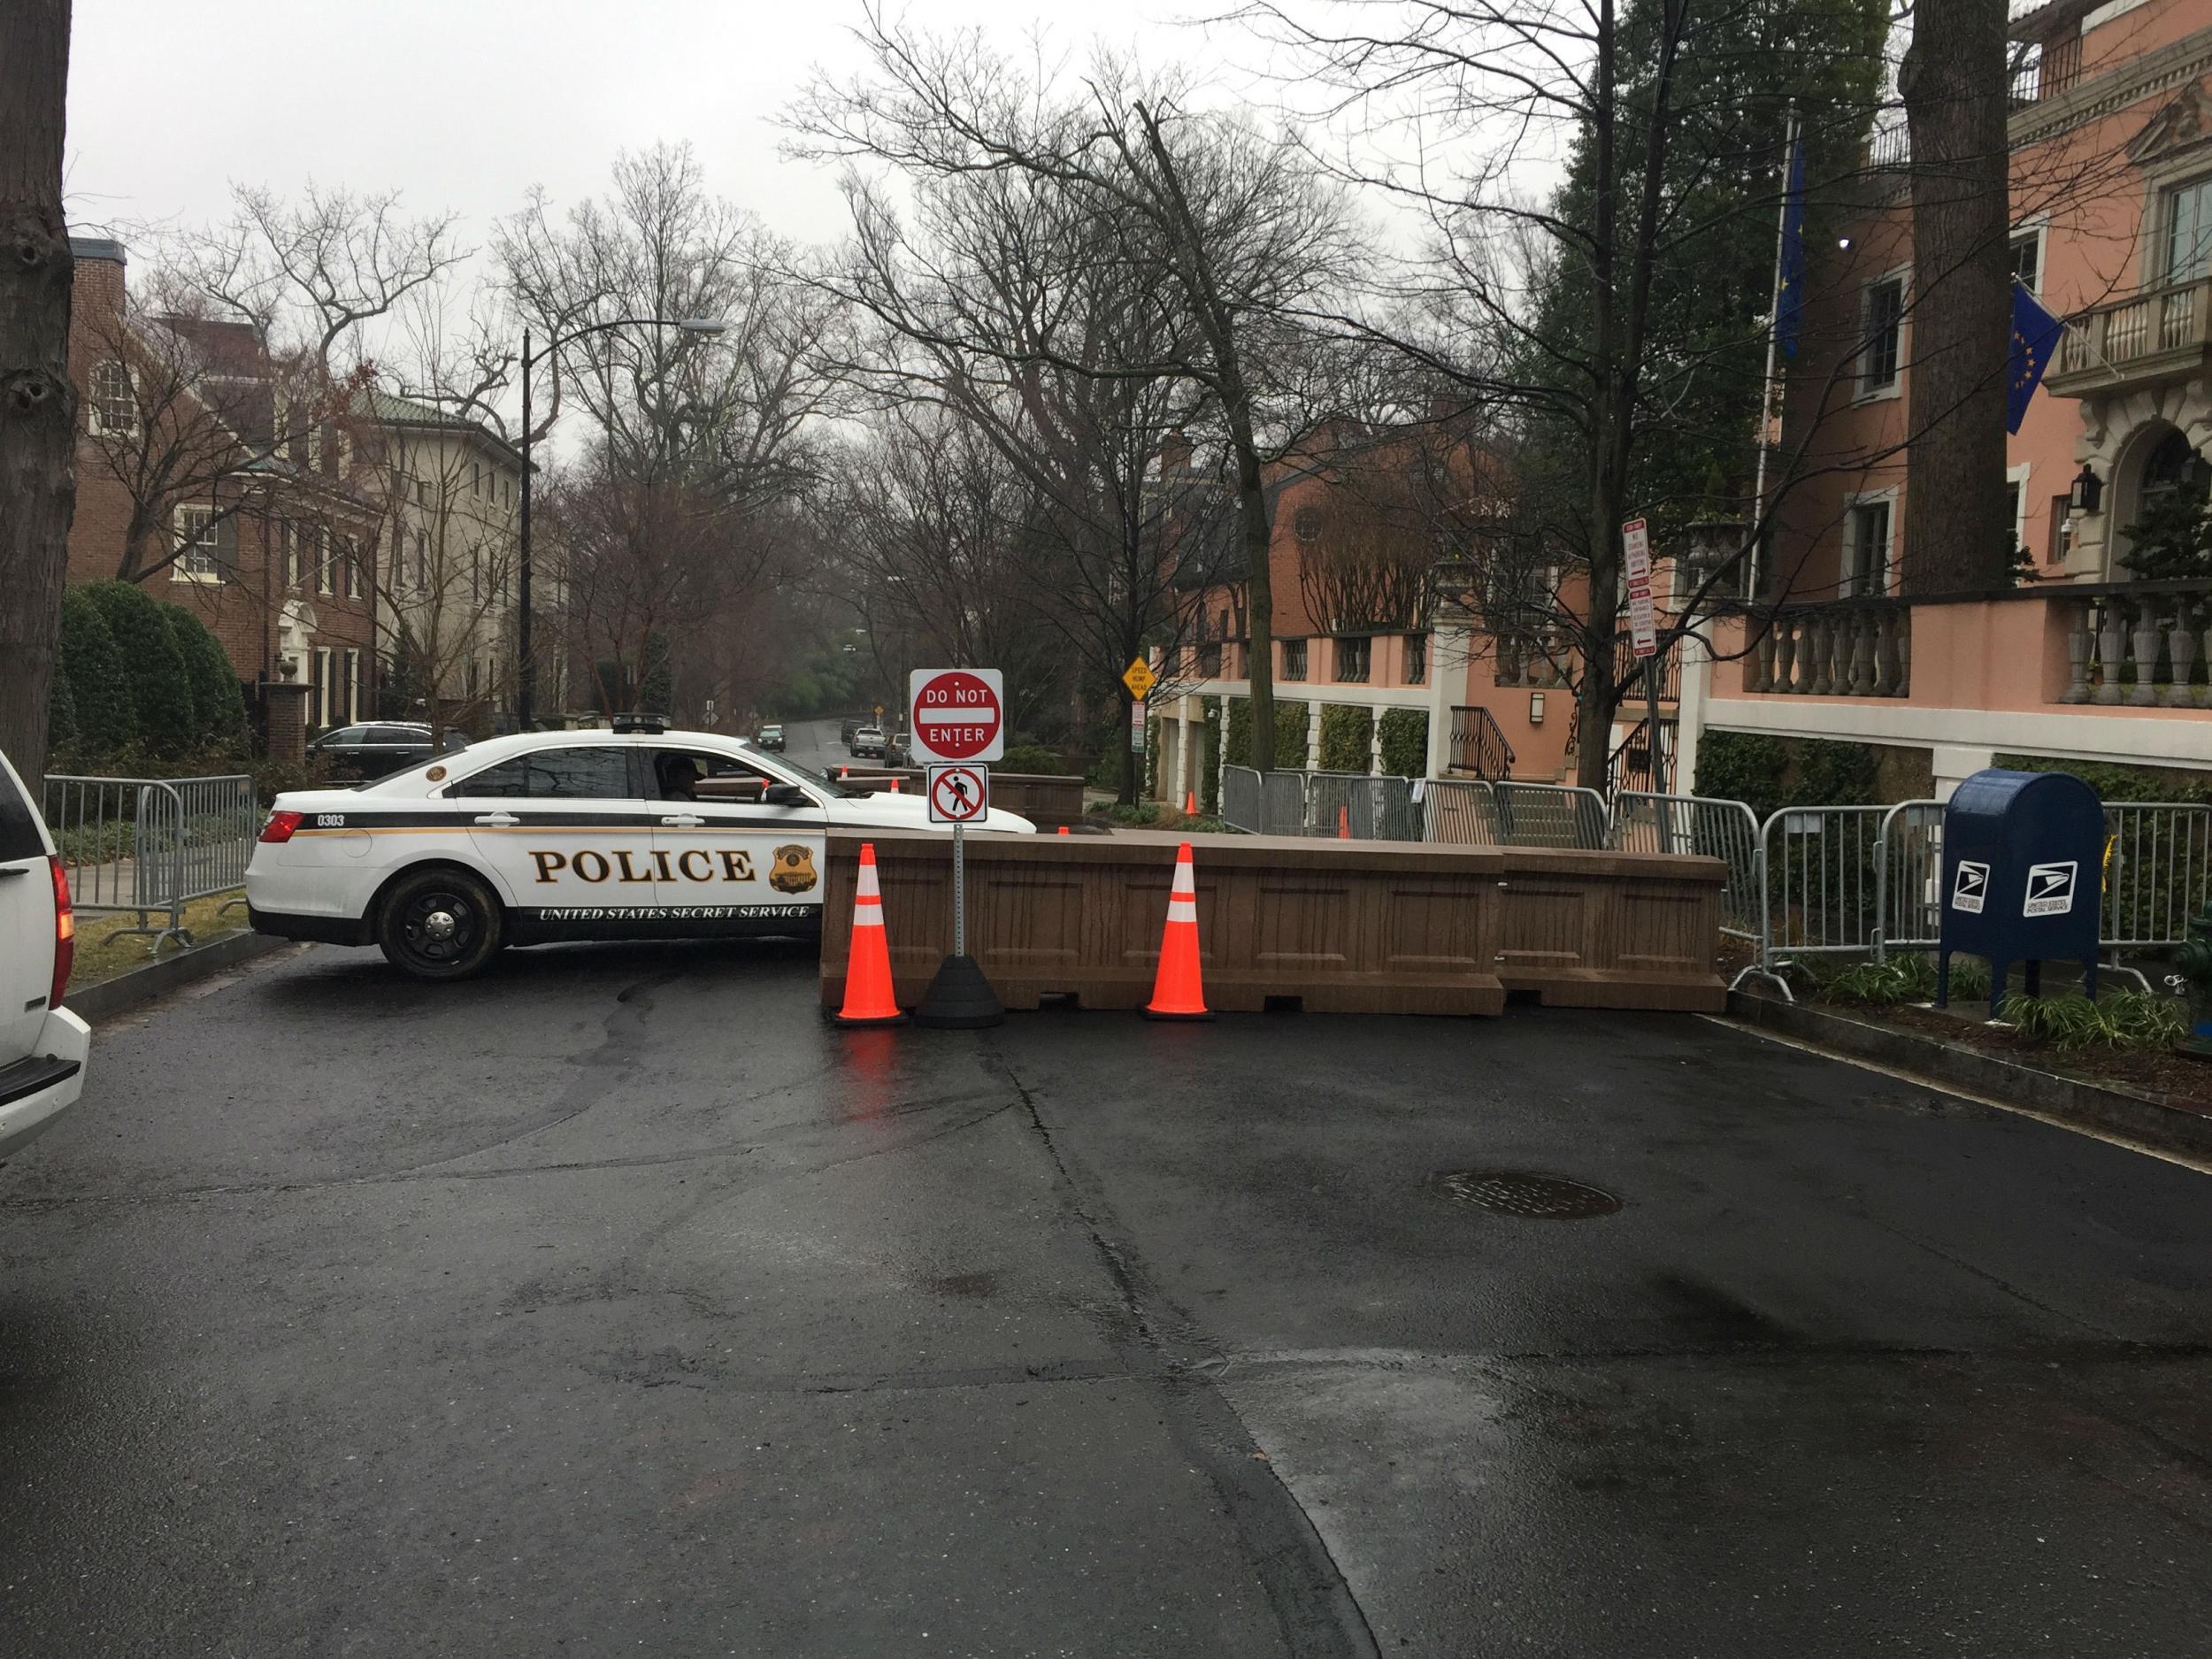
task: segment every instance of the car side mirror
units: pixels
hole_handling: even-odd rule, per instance
[[[799,785],[785,782],[771,783],[764,791],[763,798],[765,804],[790,808],[804,808],[812,804],[810,798]]]

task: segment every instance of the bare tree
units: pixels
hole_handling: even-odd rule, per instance
[[[1354,252],[1345,202],[1310,164],[1293,134],[1263,134],[1240,119],[1196,110],[1180,77],[1148,78],[1128,63],[1099,56],[1070,94],[989,52],[975,33],[939,40],[891,22],[872,4],[860,33],[874,60],[874,78],[844,85],[819,80],[789,117],[802,155],[873,158],[921,181],[1020,173],[1062,211],[1078,216],[1112,240],[1107,269],[1120,281],[1122,302],[1164,313],[1149,355],[1102,364],[1033,342],[1009,360],[1080,374],[1179,379],[1195,388],[1229,455],[1240,519],[1256,764],[1272,764],[1269,466],[1310,427],[1309,411],[1289,419],[1279,368],[1298,360],[1287,339],[1295,311],[1342,277]]]
[[[0,245],[7,255],[0,263],[0,491],[9,504],[0,533],[0,747],[35,789],[47,756],[47,696],[53,672],[69,528],[74,508],[73,449],[78,400],[67,370],[67,337],[73,263],[62,204],[62,159],[71,19],[70,0],[15,0],[0,12]]]
[[[692,705],[756,681],[745,659],[773,656],[764,628],[735,626],[760,611],[793,555],[792,505],[820,472],[817,418],[828,411],[832,388],[817,365],[820,344],[839,319],[826,296],[794,273],[798,254],[741,209],[711,195],[689,148],[662,147],[618,158],[609,196],[577,204],[560,220],[542,194],[501,226],[495,242],[505,283],[516,307],[553,356],[534,441],[544,437],[569,399],[582,404],[598,433],[588,459],[565,482],[561,520],[573,537],[572,603],[582,609],[593,658],[639,677],[665,669],[673,691]],[[672,326],[688,319],[718,324],[719,335],[705,339]]]

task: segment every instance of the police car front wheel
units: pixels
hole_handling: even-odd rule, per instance
[[[458,979],[480,972],[501,947],[502,917],[496,902],[480,881],[465,872],[449,869],[433,869],[402,877],[385,895],[379,918],[378,941],[388,962],[416,978],[436,980]]]

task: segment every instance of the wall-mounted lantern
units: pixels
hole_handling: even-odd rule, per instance
[[[2084,515],[2092,515],[2099,512],[2103,486],[2089,463],[2085,462],[2080,472],[2073,479],[2070,494],[2070,505],[2073,512]]]
[[[1545,713],[1545,693],[1540,690],[1530,692],[1528,719],[1531,726],[1539,726],[1543,723]]]

